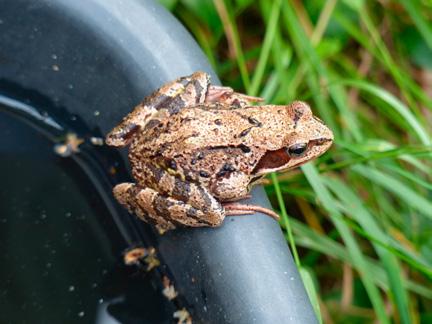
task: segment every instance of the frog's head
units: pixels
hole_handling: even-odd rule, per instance
[[[258,176],[276,171],[287,170],[297,167],[321,155],[329,149],[333,142],[334,137],[332,132],[320,119],[313,115],[311,109],[306,103],[297,101],[286,107],[286,117],[289,121],[286,127],[288,129],[283,137],[278,149],[266,151],[253,170],[254,175]]]

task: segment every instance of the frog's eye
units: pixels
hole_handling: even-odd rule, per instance
[[[300,157],[306,152],[308,145],[307,143],[296,143],[287,148],[287,153],[288,151],[289,156],[294,157]]]

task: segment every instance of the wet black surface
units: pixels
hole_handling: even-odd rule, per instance
[[[148,273],[142,268],[127,268],[122,262],[121,256],[124,249],[129,246],[128,240],[134,240],[133,235],[123,236],[114,220],[117,215],[113,215],[101,196],[100,188],[93,187],[88,175],[72,157],[61,157],[55,153],[53,139],[61,142],[62,135],[49,137],[52,127],[45,127],[31,119],[26,119],[10,113],[14,109],[3,105],[0,110],[0,176],[2,183],[0,190],[0,246],[2,250],[0,257],[0,310],[0,322],[32,323],[36,317],[38,323],[71,323],[75,322],[90,323],[100,322],[108,306],[109,312],[122,321],[132,323],[136,320],[149,323],[170,322],[170,316],[176,308],[161,295],[160,276]],[[91,148],[83,148],[89,155],[97,152],[89,153]]]

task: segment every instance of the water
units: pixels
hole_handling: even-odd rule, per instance
[[[29,323],[116,323],[115,318],[123,322],[159,323],[170,322],[173,306],[164,299],[160,292],[160,282],[157,274],[124,266],[122,260],[122,251],[130,245],[149,238],[147,234],[140,232],[134,227],[135,220],[117,206],[112,198],[110,190],[112,184],[127,176],[125,169],[114,155],[113,151],[103,146],[92,145],[88,138],[99,135],[85,130],[85,122],[74,128],[67,124],[80,116],[52,116],[49,107],[44,107],[43,112],[25,103],[6,97],[0,97],[0,249],[0,322]],[[54,148],[58,145],[62,145],[71,132],[84,139],[84,143],[79,146],[80,152],[73,152],[67,157],[61,157]]]

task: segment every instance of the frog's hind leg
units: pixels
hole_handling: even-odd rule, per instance
[[[131,183],[118,184],[114,189],[114,194],[116,198],[120,203],[128,208],[132,212],[145,221],[157,225],[158,228],[165,230],[174,229],[177,225],[184,226],[196,227],[209,226],[217,226],[221,224],[224,218],[223,210],[221,206],[217,207],[221,210],[214,211],[198,209],[190,204],[176,198],[162,194],[155,190],[147,187],[141,187]]]
[[[158,217],[150,212],[145,208],[143,203],[144,197],[137,197],[139,190],[134,183],[122,183],[115,186],[113,190],[114,195],[118,202],[122,205],[127,208],[129,212],[134,214],[144,221],[151,224],[156,225],[163,230],[167,230],[174,229],[175,225],[167,219]]]
[[[259,97],[250,96],[243,94],[235,92],[232,88],[228,87],[210,85],[206,96],[205,103],[219,103],[235,108],[239,108],[243,107],[248,106],[254,103],[263,101],[263,99]]]
[[[182,169],[175,165],[175,169],[163,169],[155,160],[151,162],[143,162],[139,164],[139,173],[134,172],[134,177],[139,180],[138,182],[142,187],[147,186],[152,188],[163,195],[183,202],[190,205],[196,209],[203,212],[207,221],[217,226],[224,220],[224,211],[220,202],[211,194],[207,188],[193,182],[187,180],[180,175]]]
[[[204,102],[209,82],[209,76],[205,73],[200,71],[188,76],[179,78],[163,86],[147,97],[139,104],[135,107],[133,111],[126,116],[118,126],[117,126],[107,135],[106,140],[107,145],[118,147],[126,146],[130,144],[134,136],[140,129],[144,128],[160,109],[166,109],[169,115],[179,112],[182,108]]]

